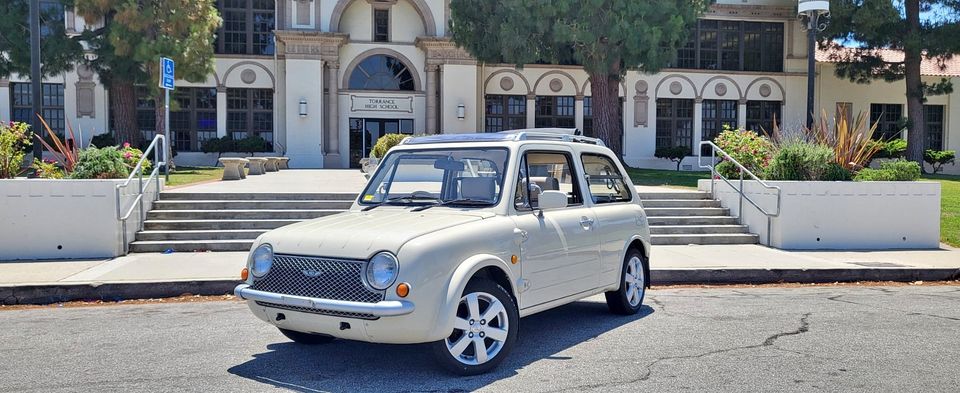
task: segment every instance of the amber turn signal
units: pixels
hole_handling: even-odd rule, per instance
[[[512,254],[511,259],[512,264],[517,264],[519,260],[519,259],[517,255],[513,255]]]
[[[248,268],[243,268],[240,274],[241,280],[245,281],[247,280],[249,275],[249,271]]]
[[[407,297],[410,291],[410,286],[409,284],[404,282],[397,285],[396,292],[399,297]]]

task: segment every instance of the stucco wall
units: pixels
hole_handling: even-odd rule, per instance
[[[767,217],[748,202],[744,200],[742,214],[740,210],[740,197],[734,188],[718,180],[716,196],[724,207],[731,208],[731,214],[742,218],[742,222],[749,226],[751,232],[759,233],[761,243],[784,249],[883,249],[938,248],[940,235],[940,184],[936,182],[824,182],[768,181],[768,185],[780,187],[781,204],[779,216],[771,218],[768,238]],[[769,213],[777,213],[777,192],[763,187],[755,181],[744,181],[744,188],[748,197]],[[698,188],[704,191],[711,191],[711,180],[699,180]]]

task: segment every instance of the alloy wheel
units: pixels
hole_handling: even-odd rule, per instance
[[[636,307],[639,305],[643,297],[645,289],[645,280],[642,261],[639,257],[634,256],[628,260],[626,273],[624,276],[625,284],[627,287],[626,296],[627,300],[631,306]]]
[[[466,365],[478,365],[483,364],[496,357],[503,348],[508,336],[510,322],[506,308],[497,298],[487,292],[472,292],[462,297],[459,304],[453,332],[445,341],[447,349],[454,359]]]

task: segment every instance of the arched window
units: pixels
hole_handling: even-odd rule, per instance
[[[361,61],[351,73],[348,87],[352,90],[387,90],[410,91],[415,90],[415,83],[411,71],[397,58],[386,55],[373,55]]]

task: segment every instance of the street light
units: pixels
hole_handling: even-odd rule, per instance
[[[829,1],[825,0],[798,0],[798,17],[802,23],[802,27],[807,31],[808,45],[808,53],[806,123],[808,128],[813,127],[814,115],[814,96],[816,53],[816,33],[824,30],[829,22]]]

